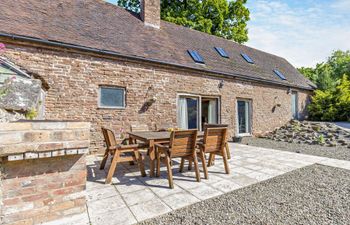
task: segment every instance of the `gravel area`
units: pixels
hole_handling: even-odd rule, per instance
[[[223,225],[232,224],[316,224],[335,224],[342,225],[349,224],[350,218],[350,171],[342,169],[324,166],[315,164],[250,186],[210,199],[195,204],[172,212],[156,218],[145,221],[139,224],[189,224]]]
[[[243,138],[241,144],[247,144],[253,146],[268,148],[299,153],[319,156],[324,157],[333,158],[342,160],[346,160],[350,161],[350,148],[343,146],[329,147],[317,145],[313,145],[293,143],[284,142],[280,141],[276,141],[263,138],[246,137],[248,138]]]

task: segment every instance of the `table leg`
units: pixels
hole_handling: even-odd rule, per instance
[[[155,164],[156,158],[155,151],[154,142],[155,141],[151,140],[149,142],[149,150],[150,166],[150,177],[154,177]]]
[[[129,144],[133,144],[134,142],[133,138],[131,137],[129,137]]]
[[[130,145],[134,143],[134,139],[131,137],[129,137],[129,141],[128,141]],[[129,165],[132,165],[130,166],[135,165],[135,162],[131,161],[129,161]]]

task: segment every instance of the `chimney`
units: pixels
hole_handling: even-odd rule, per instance
[[[160,29],[160,0],[141,0],[141,18],[144,23],[147,26],[149,26]]]

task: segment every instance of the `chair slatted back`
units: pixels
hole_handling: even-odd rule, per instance
[[[117,143],[114,132],[110,129],[103,127],[102,126],[102,131],[107,147],[110,148],[112,146],[116,146],[117,144]]]
[[[162,123],[158,126],[156,128],[157,131],[167,131],[168,129],[173,127],[171,123],[164,122]]]
[[[205,130],[203,142],[205,146],[205,151],[208,152],[212,152],[223,151],[221,150],[225,147],[227,135],[227,128],[225,127],[217,127],[213,128],[206,128]]]
[[[170,143],[171,153],[170,157],[178,157],[189,156],[193,154],[195,152],[197,139],[197,135],[198,131],[193,129],[194,130],[174,131],[171,134]]]
[[[228,124],[213,124],[205,123],[204,126],[204,130],[207,128],[215,128],[224,127],[228,127]]]
[[[132,125],[131,126],[131,132],[136,132],[145,131],[149,131],[149,129],[147,125],[145,124],[134,124]]]

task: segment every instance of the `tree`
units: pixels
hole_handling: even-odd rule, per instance
[[[347,75],[344,74],[341,80],[340,79],[340,84],[336,87],[335,96],[336,107],[338,108],[338,118],[336,119],[343,121],[350,121],[350,80],[349,80]]]
[[[250,13],[245,5],[248,0],[235,0],[231,1],[225,0],[161,0],[161,17],[163,20],[211,34],[241,43],[248,41],[248,37],[247,20],[248,22]],[[117,0],[117,4],[131,11],[139,13],[140,11],[140,4],[139,0]]]
[[[317,64],[315,68],[303,67],[298,70],[306,77],[317,84],[318,88],[312,97],[312,101],[308,108],[310,119],[328,121],[350,121],[350,83],[349,79],[350,75],[350,51],[342,51],[338,50],[333,52],[326,62]]]
[[[310,118],[314,120],[329,121],[350,121],[350,81],[345,73],[342,78],[339,80],[339,84],[334,89],[326,90],[316,90],[314,96],[312,96],[312,101],[308,108]]]
[[[350,77],[350,51],[343,51],[339,50],[333,52],[326,62],[321,63],[317,64],[315,68],[303,67],[298,69],[301,73],[316,84],[320,90],[334,90],[339,83],[341,78],[344,74]]]
[[[335,99],[333,94],[332,91],[328,90],[322,91],[324,90],[316,90],[314,94],[311,98],[312,102],[311,103],[308,107],[308,111],[310,119],[318,121],[335,121],[338,113],[337,108],[335,105]]]

